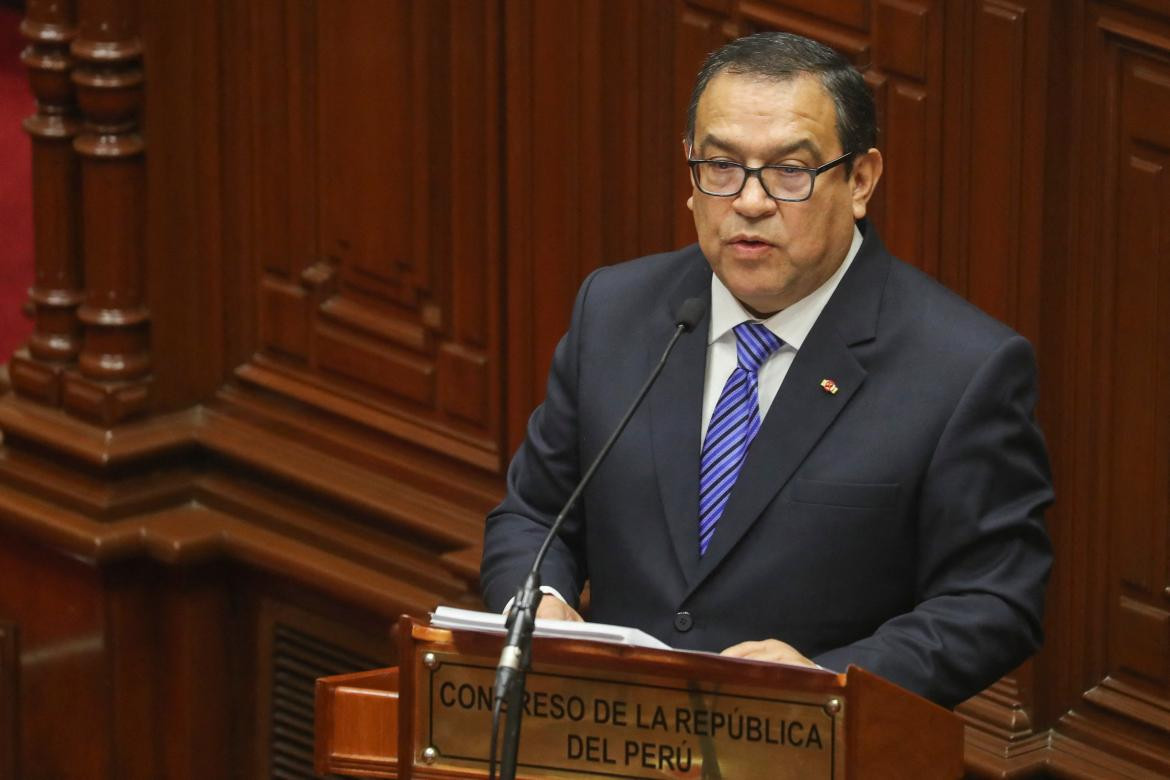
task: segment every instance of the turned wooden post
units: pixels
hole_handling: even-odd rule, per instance
[[[139,131],[139,114],[143,98],[142,46],[139,36],[136,4],[121,0],[82,0],[78,3],[79,31],[70,48],[76,61],[72,76],[84,124],[73,145],[81,160],[81,188],[84,213],[83,241],[85,300],[77,312],[85,332],[77,369],[66,374],[64,404],[70,412],[107,426],[147,411],[150,394],[149,314],[145,300],[145,176],[144,143]]]
[[[75,364],[81,348],[82,334],[76,311],[84,296],[80,238],[79,162],[72,143],[80,128],[71,76],[73,64],[69,45],[76,35],[75,8],[73,0],[30,0],[20,31],[29,43],[21,55],[37,104],[37,112],[22,123],[32,142],[33,212],[35,235],[35,282],[29,293],[34,314],[35,328],[25,347],[17,351],[10,363],[11,384],[18,394],[57,407],[61,402],[64,370]]]

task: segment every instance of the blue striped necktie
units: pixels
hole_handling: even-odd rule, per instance
[[[701,454],[699,517],[699,555],[705,554],[715,531],[715,527],[723,512],[749,447],[761,425],[758,400],[758,370],[768,357],[782,346],[783,342],[762,324],[746,322],[734,327],[737,342],[738,364],[726,382],[709,423]]]

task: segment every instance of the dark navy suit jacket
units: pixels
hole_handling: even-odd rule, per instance
[[[698,554],[698,473],[708,318],[682,338],[655,386],[570,516],[542,569],[543,579],[574,603],[587,579],[591,587],[591,620],[638,627],[676,647],[717,651],[746,639],[779,638],[830,670],[857,664],[948,707],[972,695],[1024,660],[1040,643],[1044,591],[1052,556],[1041,513],[1052,498],[1045,445],[1033,418],[1035,361],[1029,342],[915,269],[890,256],[871,227],[857,256],[800,349],[751,448],[707,553]],[[497,611],[514,595],[547,528],[645,380],[673,331],[680,303],[695,296],[709,302],[711,270],[697,246],[597,270],[581,286],[569,331],[556,349],[545,400],[530,419],[526,440],[510,465],[506,500],[488,517],[481,579],[486,604]],[[834,395],[821,387],[825,378],[838,386]]]

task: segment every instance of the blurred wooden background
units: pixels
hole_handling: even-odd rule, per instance
[[[1170,776],[1170,2],[1159,0],[277,0],[250,3],[111,0],[28,0],[23,58],[40,107],[25,123],[33,153],[36,233],[35,332],[9,362],[0,407],[0,778],[311,777],[311,685],[315,676],[394,663],[387,627],[399,612],[422,613],[439,602],[474,606],[482,515],[502,493],[502,471],[536,402],[578,282],[591,268],[692,241],[681,136],[689,86],[702,56],[729,38],[765,28],[797,31],[836,46],[864,70],[878,100],[886,165],[874,217],[890,248],[1030,337],[1041,359],[1041,419],[1051,446],[1059,499],[1048,518],[1057,553],[1043,652],[967,705],[969,766],[981,776]]]

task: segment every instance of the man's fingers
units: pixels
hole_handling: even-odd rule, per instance
[[[539,603],[536,614],[536,618],[563,620],[578,622],[583,622],[583,618],[573,609],[564,602],[554,596],[546,594]]]
[[[760,650],[764,643],[760,641],[745,641],[722,650],[721,654],[726,656],[743,658],[750,657],[751,654]]]
[[[746,659],[807,666],[815,666],[815,664],[790,645],[775,639],[768,639],[760,641],[747,641],[732,646],[722,651],[722,655]]]

